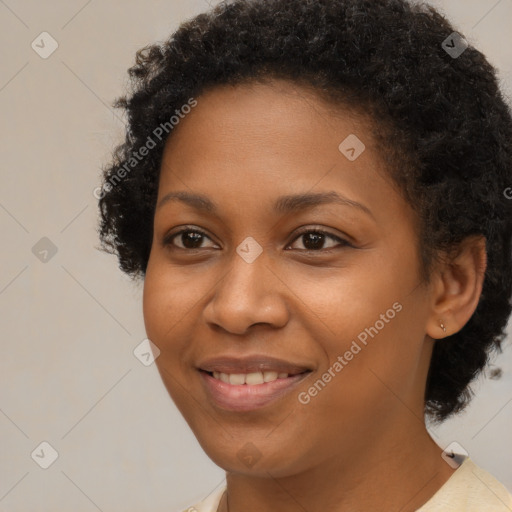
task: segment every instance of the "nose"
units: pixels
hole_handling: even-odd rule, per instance
[[[277,273],[268,266],[266,257],[262,254],[252,263],[246,262],[235,252],[229,263],[229,269],[223,271],[224,276],[218,281],[213,295],[203,311],[204,320],[209,324],[218,326],[233,334],[244,335],[253,324],[267,324],[275,328],[282,328],[288,321],[289,314],[285,297],[286,286],[278,277]]]

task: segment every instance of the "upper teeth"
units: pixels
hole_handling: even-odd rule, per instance
[[[260,384],[273,381],[279,378],[288,378],[288,373],[280,373],[272,371],[256,372],[245,374],[229,374],[213,371],[213,377],[227,383],[234,385],[241,385],[245,384],[252,385]]]

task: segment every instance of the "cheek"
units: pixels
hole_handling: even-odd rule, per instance
[[[350,277],[330,282],[328,299],[324,293],[322,315],[329,328],[328,332],[319,322],[317,342],[321,345],[326,355],[318,376],[321,380],[312,388],[303,389],[320,408],[329,406],[347,411],[352,415],[367,415],[367,406],[384,411],[396,398],[394,394],[407,393],[413,385],[422,351],[424,334],[423,327],[424,305],[413,256],[404,253],[402,261],[396,258],[382,259],[378,265],[367,265],[359,271],[351,273]],[[313,399],[312,395],[324,396],[320,399]]]
[[[174,335],[179,329],[182,321],[191,311],[205,291],[197,280],[177,268],[173,268],[159,256],[152,255],[149,260],[144,282],[143,299],[143,313],[146,332],[149,338],[163,348],[176,339]]]
[[[146,333],[149,339],[159,347],[160,354],[155,363],[164,384],[174,402],[185,418],[189,418],[191,414],[191,402],[189,393],[185,385],[187,374],[191,369],[184,366],[185,354],[187,350],[187,330],[191,329],[187,322],[187,316],[197,299],[197,293],[194,286],[179,279],[180,273],[171,271],[165,263],[158,262],[154,257],[149,261],[144,282],[143,297],[143,314]]]
[[[149,338],[161,348],[162,339],[166,330],[172,325],[169,321],[169,315],[165,314],[174,311],[173,294],[168,292],[170,291],[165,275],[161,275],[154,266],[148,265],[144,283],[143,298],[143,314],[146,332]]]

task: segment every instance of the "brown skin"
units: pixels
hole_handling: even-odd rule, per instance
[[[329,105],[310,91],[281,79],[272,83],[217,87],[200,96],[196,108],[176,127],[165,148],[157,202],[169,192],[182,191],[204,194],[219,205],[218,217],[177,201],[167,202],[155,211],[153,243],[145,280],[143,306],[147,335],[162,351],[156,362],[168,391],[209,457],[227,472],[227,489],[218,510],[235,512],[358,511],[413,511],[427,501],[453,473],[425,428],[423,413],[425,384],[434,340],[458,332],[475,311],[481,291],[486,260],[484,240],[469,239],[456,259],[438,266],[429,285],[420,280],[417,227],[413,210],[392,185],[371,136],[368,121],[351,111]],[[312,367],[313,371],[293,392],[258,410],[242,413],[223,411],[208,399],[195,366],[200,360],[228,353],[239,355],[261,353]],[[374,324],[397,301],[403,308],[306,406],[298,402],[298,393],[306,390],[344,354],[361,331]],[[279,195],[335,191],[368,207],[372,216],[352,206],[328,204],[286,215],[273,213],[271,206]],[[183,249],[183,239],[179,234],[167,248],[161,244],[166,234],[179,231],[186,223],[206,233],[195,249]],[[345,247],[329,237],[309,257],[303,250],[312,246],[310,237],[296,234],[300,227],[317,227],[354,245]],[[339,152],[338,145],[352,132],[363,141],[367,149],[352,163]],[[263,247],[263,253],[250,265],[237,254],[236,247],[249,235]],[[250,441],[262,456],[249,468],[237,455]]]

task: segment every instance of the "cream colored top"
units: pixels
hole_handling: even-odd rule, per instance
[[[462,463],[440,489],[421,507],[415,512],[512,512],[512,496],[502,484],[489,473],[475,464],[467,456]],[[225,483],[202,501],[184,510],[183,512],[216,512],[222,496],[226,488]]]

